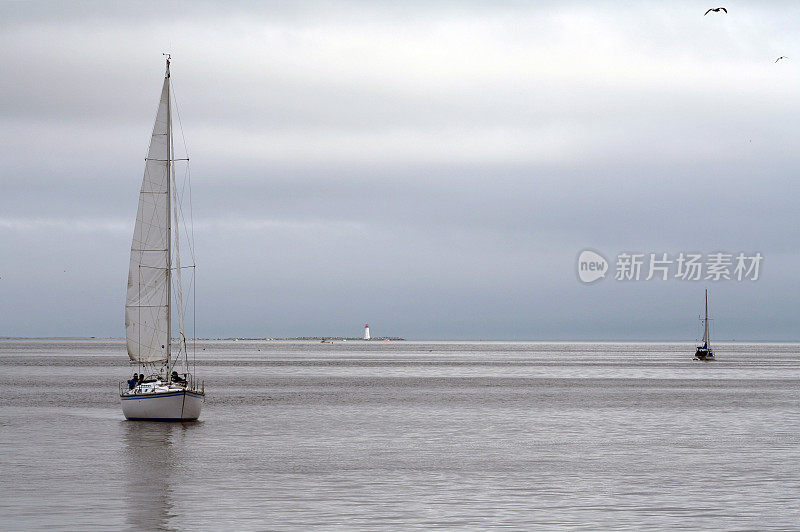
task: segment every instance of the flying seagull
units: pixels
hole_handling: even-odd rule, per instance
[[[723,7],[719,7],[715,8],[711,8],[706,11],[704,15],[705,16],[710,12],[718,12],[722,11],[726,13],[727,15],[727,9]]]
[[[788,57],[786,56],[782,56],[778,57],[775,61],[775,63],[776,63],[782,59],[788,59]]]

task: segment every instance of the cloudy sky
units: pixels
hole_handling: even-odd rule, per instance
[[[374,334],[420,339],[592,339],[695,340],[704,289],[709,287],[716,338],[731,340],[800,340],[800,218],[800,124],[800,3],[727,2],[728,14],[702,14],[710,6],[700,2],[270,2],[221,5],[192,2],[0,2],[0,336],[122,336],[129,249],[146,151],[164,71],[162,52],[173,53],[173,86],[191,164],[197,262],[197,327],[199,336],[357,335],[366,321]],[[762,253],[758,281],[614,280],[615,261],[619,253]],[[576,258],[584,248],[599,251],[611,263],[607,277],[587,286],[577,279]]]

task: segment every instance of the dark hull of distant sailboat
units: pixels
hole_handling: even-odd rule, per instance
[[[698,347],[695,354],[695,360],[705,360],[710,361],[715,359],[714,353],[709,349],[701,347]]]

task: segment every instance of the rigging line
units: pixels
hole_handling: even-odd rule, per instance
[[[184,146],[184,150],[186,154],[187,160],[189,156],[188,150],[188,146],[186,142],[182,126],[181,116],[180,111],[180,107],[177,99],[176,94],[174,87],[174,83],[170,83],[170,89],[172,93],[173,101],[175,105],[176,114],[178,119],[179,128]]]
[[[191,187],[188,180],[189,170],[188,159],[189,161],[188,146],[186,141],[181,119],[180,108],[173,84],[170,88],[175,106],[176,115],[178,119],[180,133],[187,159],[187,164],[185,170],[184,180],[181,191],[178,195],[178,210],[184,225],[184,232],[186,236],[193,262],[195,261],[194,242],[193,238],[190,238],[189,232],[186,228],[186,217],[183,211],[183,202],[184,194],[188,183],[191,196]],[[193,219],[192,221],[192,234],[193,232]]]
[[[186,216],[183,209],[183,198],[186,196],[182,190],[178,198],[178,206],[177,204],[180,219],[183,223],[183,229],[190,252],[191,257],[193,262],[196,262],[195,250],[194,249],[193,226],[193,219],[191,219],[189,224],[187,224]],[[183,188],[186,189],[188,180],[189,169],[187,164],[185,171],[186,174],[184,179]],[[191,186],[189,185],[188,187],[190,199],[191,204]],[[187,227],[187,226],[191,227],[191,236]],[[190,217],[191,215],[191,205],[190,207]]]
[[[196,283],[194,283],[194,279],[196,278],[196,269],[195,269],[192,276],[193,280],[193,292],[192,290],[193,300],[193,311],[192,315],[193,321],[192,328],[193,326],[193,355],[192,372],[192,376],[193,386],[194,386],[196,366],[196,343],[197,339],[196,330]]]
[[[194,239],[193,212],[191,178],[188,162],[187,161],[185,180],[188,184],[189,196],[189,202],[191,237],[189,238],[187,234],[187,240],[191,240],[190,249],[192,253],[193,260],[195,260],[194,249],[195,240]],[[189,154],[182,123],[179,104],[175,92],[174,85],[170,83],[170,89],[172,93],[179,125],[179,128],[183,142],[186,155],[188,161]]]
[[[189,230],[186,229],[185,215],[181,205],[181,213],[184,218],[184,231],[186,232],[187,240],[190,249],[193,262],[196,260],[195,249],[193,219],[193,215],[190,168],[189,170],[188,164],[185,169],[185,181],[188,185],[189,205]]]
[[[183,222],[188,245],[193,264],[196,265],[195,243],[194,232],[191,178],[188,160],[189,156],[188,147],[183,129],[179,103],[174,88],[174,84],[170,83],[169,89],[172,93],[177,119],[178,117],[179,129],[187,159],[187,163],[185,168],[184,183],[180,195],[180,201],[178,201],[178,211]],[[193,298],[193,310],[192,314],[193,320],[193,365],[196,365],[196,286],[195,282],[196,270],[193,270],[189,288],[192,292]],[[183,202],[184,192],[187,187],[189,192],[189,222],[190,231],[186,227],[186,218],[183,208]],[[186,363],[188,366],[188,353],[184,342],[184,354],[186,358]],[[191,379],[194,380],[194,374]],[[180,226],[178,230],[180,233]]]
[[[188,306],[188,302],[190,301],[186,300],[188,301],[183,302],[183,312],[185,316],[187,314]],[[194,275],[192,275],[192,277],[189,281],[188,291],[191,291],[194,281]]]
[[[190,252],[191,257],[193,262],[195,262],[194,243],[187,229],[187,225],[186,217],[183,211],[182,200],[181,202],[180,198],[177,206],[180,220],[183,224],[183,229]]]
[[[194,247],[195,241],[194,236],[193,213],[192,194],[191,179],[191,175],[190,170],[187,164],[186,171],[186,179],[189,184],[189,210],[190,218],[191,236],[191,240],[192,244],[190,248],[193,254],[193,262],[196,262],[194,254]]]
[[[196,368],[196,344],[197,340],[196,323],[196,269],[192,269],[192,273],[191,290],[193,307],[192,310],[192,353],[193,357],[192,364],[192,378],[194,381],[194,372]]]
[[[179,310],[182,314],[184,316],[185,316],[187,308],[187,302],[184,302],[182,298],[181,299],[181,304]],[[183,328],[179,327],[179,332],[180,334],[184,334]],[[182,293],[182,286],[180,287],[176,287],[176,289],[180,289]]]
[[[182,184],[182,188],[180,193],[180,197],[183,198],[184,192],[186,188],[187,185],[186,180],[186,175],[185,176],[184,174],[184,179]],[[188,172],[188,163],[184,168],[184,172],[185,174]]]

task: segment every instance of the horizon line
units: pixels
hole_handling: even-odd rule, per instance
[[[674,340],[596,339],[504,339],[500,338],[462,339],[457,338],[449,339],[404,338],[397,340],[388,340],[396,342],[491,342],[518,343],[684,343],[689,344],[698,343],[698,340]],[[200,341],[314,341],[318,339],[346,339],[350,341],[382,341],[386,338],[393,337],[377,337],[367,340],[358,337],[336,336],[273,337],[225,336],[227,337],[199,337],[194,339]],[[126,337],[106,336],[0,336],[0,340],[118,340],[123,341]],[[791,344],[800,343],[800,339],[788,340],[767,340],[729,339],[714,341],[714,344],[752,343],[757,344]]]

